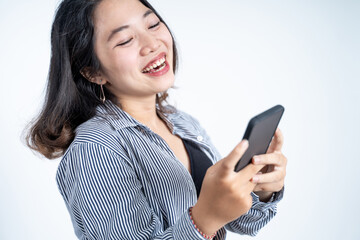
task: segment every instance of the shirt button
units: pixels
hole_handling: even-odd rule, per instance
[[[203,142],[203,137],[199,135],[198,137],[197,135],[197,140],[201,142],[202,140]]]

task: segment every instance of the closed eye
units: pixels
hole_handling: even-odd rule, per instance
[[[149,27],[149,29],[151,29],[155,28],[160,25],[160,20],[159,22]]]
[[[131,42],[133,38],[130,38],[130,39],[124,42],[118,44],[115,46],[123,46]]]

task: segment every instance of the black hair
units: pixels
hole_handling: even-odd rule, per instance
[[[87,80],[80,72],[85,66],[92,70],[90,74],[94,74],[100,70],[100,63],[94,51],[94,31],[93,16],[95,8],[102,0],[63,0],[60,4],[56,12],[51,32],[51,58],[45,100],[43,108],[37,119],[33,122],[26,139],[29,147],[39,152],[47,158],[51,159],[59,157],[65,152],[75,137],[75,130],[77,126],[86,121],[95,115],[96,107],[104,103],[99,99],[100,89],[98,85]],[[169,94],[165,92],[158,95],[156,99],[160,111],[165,111],[163,104]],[[171,34],[173,42],[173,68],[175,73],[177,66],[177,50],[173,35]],[[171,32],[167,25],[147,0],[139,0],[143,5],[152,10]],[[104,88],[106,99],[115,102],[115,96]]]

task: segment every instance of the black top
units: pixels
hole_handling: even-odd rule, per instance
[[[213,165],[211,161],[207,155],[202,151],[200,150],[198,146],[190,141],[186,140],[182,140],[188,153],[190,161],[191,173],[196,189],[198,198],[199,196],[203,179],[208,168]]]

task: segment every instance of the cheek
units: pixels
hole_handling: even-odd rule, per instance
[[[114,55],[113,61],[114,65],[113,68],[117,70],[120,74],[125,74],[134,70],[136,70],[138,69],[137,54],[135,54],[135,52],[130,49],[126,49],[125,51],[120,51],[115,54]]]
[[[137,60],[136,55],[131,51],[115,51],[115,52],[108,54],[105,58],[103,55],[103,59],[100,59],[102,67],[102,72],[106,78],[108,82],[112,84],[112,85],[116,85],[120,83],[122,85],[126,84],[127,80],[135,76],[138,68]]]
[[[164,26],[163,30],[160,32],[160,36],[163,41],[167,46],[168,48],[172,50],[173,45],[173,41],[170,33],[168,29]]]

